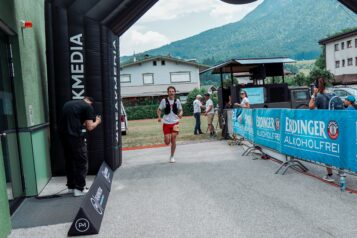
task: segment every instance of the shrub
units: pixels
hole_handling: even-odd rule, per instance
[[[158,107],[158,105],[145,105],[141,106],[134,106],[126,107],[126,111],[128,119],[129,120],[149,119],[150,119],[158,117],[157,116],[156,112]]]

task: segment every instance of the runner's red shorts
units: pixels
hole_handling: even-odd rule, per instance
[[[179,132],[175,132],[173,129],[174,126],[179,124],[180,123],[176,123],[174,124],[163,124],[163,131],[164,135],[175,133],[179,134],[177,133]]]

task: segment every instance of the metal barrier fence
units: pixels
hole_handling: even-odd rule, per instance
[[[357,111],[351,111],[307,110],[278,109],[235,109],[227,111],[228,116],[227,121],[228,131],[230,135],[239,135],[248,140],[253,144],[253,149],[259,148],[269,155],[273,153],[273,157],[283,161],[288,166],[296,166],[305,169],[296,159],[303,160],[326,166],[332,166],[341,170],[346,170],[356,173],[357,169]]]

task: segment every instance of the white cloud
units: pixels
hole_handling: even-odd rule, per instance
[[[183,17],[188,14],[201,12],[210,10],[212,6],[216,0],[163,0],[159,2],[143,16],[142,22],[152,22],[164,20],[170,20],[178,18]]]
[[[140,22],[152,22],[164,20],[171,20],[179,18],[182,18],[186,15],[194,13],[209,12],[211,17],[217,18],[218,20],[225,19],[225,21],[230,20],[240,20],[246,13],[250,11],[263,2],[263,0],[259,0],[250,4],[236,5],[228,4],[218,0],[161,0],[155,6],[146,13]]]
[[[241,20],[247,14],[254,9],[264,1],[262,0],[257,0],[259,1],[250,4],[240,5],[223,4],[216,1],[210,12],[210,16],[214,18],[220,19],[221,22],[225,24]]]
[[[139,28],[134,28],[127,33],[129,34],[124,34],[121,38],[121,42],[125,42],[126,43],[121,45],[121,55],[132,55],[134,52],[139,53],[147,50],[148,49],[156,48],[166,44],[170,43],[171,41],[168,37],[160,33],[152,31],[146,31]]]
[[[241,20],[244,16],[256,8],[264,0],[259,0],[251,4],[237,5],[228,4],[218,0],[160,0],[132,27],[121,37],[121,55],[132,55],[134,51],[137,53],[162,46],[183,38],[188,37],[201,32],[205,30]],[[199,25],[196,21],[190,28],[190,23],[188,19],[192,19],[192,16],[200,16]],[[161,29],[149,30],[152,25],[160,25]],[[187,22],[187,29],[182,28],[182,22]],[[159,23],[163,22],[168,22],[164,25]],[[174,33],[172,29],[176,30]]]

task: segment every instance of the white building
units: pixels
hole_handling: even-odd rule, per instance
[[[124,98],[153,97],[159,97],[167,94],[167,87],[171,85],[175,87],[177,91],[177,95],[181,96],[181,99],[184,101],[187,94],[195,88],[200,88],[200,83],[199,72],[209,67],[207,66],[199,64],[194,61],[191,61],[179,59],[168,56],[157,56],[155,57],[147,57],[143,60],[121,65],[120,75],[121,89],[121,97]]]
[[[348,32],[331,37],[322,40],[321,39],[319,43],[326,46],[326,64],[327,70],[331,72],[335,77],[337,84],[357,84],[357,30],[353,30]]]

